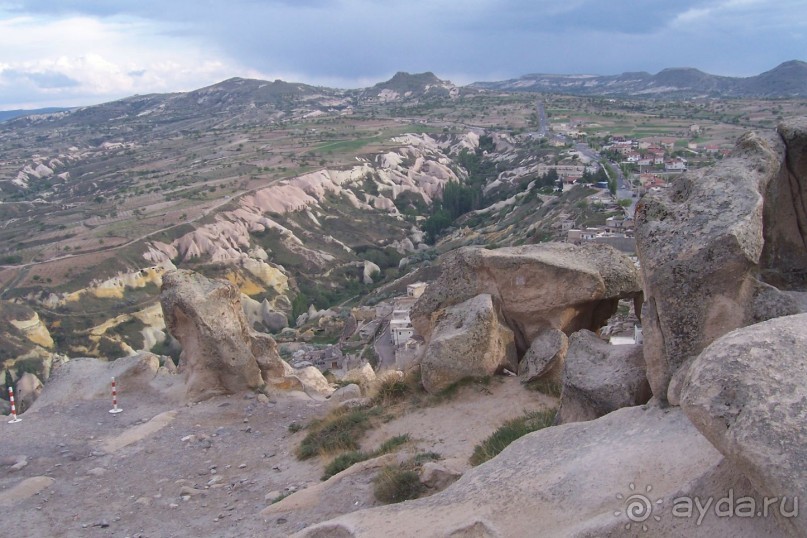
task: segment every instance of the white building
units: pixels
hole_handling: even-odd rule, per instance
[[[426,288],[427,284],[423,282],[416,282],[407,286],[407,296],[409,297],[418,298],[422,295]]]
[[[405,319],[394,319],[390,321],[390,330],[393,343],[396,347],[405,344],[414,334],[414,330],[408,317]]]

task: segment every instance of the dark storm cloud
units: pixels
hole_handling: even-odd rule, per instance
[[[657,71],[670,66],[690,66],[720,75],[754,75],[789,59],[803,59],[807,44],[807,4],[801,0],[608,0],[320,0],[21,0],[0,2],[0,22],[4,13],[53,21],[78,16],[116,24],[134,20],[143,34],[142,45],[157,47],[157,39],[173,40],[180,48],[184,41],[238,75],[290,78],[303,82],[354,87],[371,84],[402,70],[413,72],[430,71],[459,83],[515,77],[534,72],[612,74],[628,71]],[[121,70],[143,80],[139,72],[153,72],[146,60]]]

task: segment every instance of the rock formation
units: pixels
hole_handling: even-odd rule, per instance
[[[529,348],[520,361],[518,367],[518,375],[528,382],[543,376],[556,366],[562,364],[568,351],[568,337],[561,331],[557,329],[551,329],[542,333],[533,340]]]
[[[698,513],[693,509],[692,517],[675,517],[671,515],[673,499],[689,495],[723,497],[731,487],[736,497],[755,494],[748,481],[726,471],[721,456],[687,419],[679,408],[668,409],[632,407],[616,411],[595,421],[553,427],[530,434],[516,441],[494,459],[467,472],[449,488],[433,496],[390,506],[361,510],[305,529],[296,534],[297,538],[335,537],[479,536],[484,537],[537,536],[731,536],[747,538],[782,535],[772,518],[719,518],[710,513],[697,526]],[[635,500],[629,497],[637,492],[647,496],[651,513],[645,521],[649,533],[643,533],[641,521],[626,534],[627,511]]]
[[[182,270],[165,274],[163,278],[161,301],[167,328],[183,347],[178,370],[187,378],[187,399],[198,400],[224,393],[233,393],[249,389],[256,389],[266,384],[293,389],[310,388],[315,392],[326,392],[327,383],[323,379],[312,382],[312,372],[296,372],[279,357],[274,340],[268,335],[256,332],[250,328],[241,305],[240,291],[232,284],[222,280],[211,280],[194,272]]]
[[[429,392],[436,392],[466,377],[480,377],[493,374],[501,368],[506,367],[512,371],[516,369],[516,359],[513,332],[501,322],[491,296],[487,294],[481,294],[448,308],[441,312],[421,362],[421,373],[423,386]]]
[[[807,162],[804,157],[807,140],[807,122],[801,118],[779,127],[780,136],[762,136],[752,133],[742,136],[731,156],[712,168],[681,175],[668,191],[643,197],[636,209],[637,249],[641,263],[646,299],[642,317],[648,377],[655,396],[666,401],[670,379],[686,361],[693,358],[715,339],[736,328],[800,311],[797,300],[785,291],[807,291],[806,206]]]
[[[569,341],[569,345],[563,369],[561,401],[558,418],[558,423],[567,423],[594,419],[621,408],[643,404],[651,398],[650,388],[647,381],[641,345],[611,345],[589,331],[583,330],[573,334]]]
[[[443,272],[436,282],[429,286],[413,308],[410,316],[416,331],[428,340],[443,309],[465,301],[480,294],[489,294],[507,326],[513,330],[520,356],[526,351],[535,337],[547,329],[557,329],[569,334],[581,329],[597,330],[615,312],[620,298],[637,297],[641,292],[637,271],[628,258],[609,246],[597,244],[574,245],[563,243],[545,243],[491,250],[471,247],[462,248],[447,254],[442,263]]]
[[[109,362],[93,358],[74,358],[54,369],[45,389],[32,407],[32,411],[53,405],[58,406],[66,405],[73,401],[99,399],[108,399],[110,395],[110,378],[115,377],[119,394],[124,397],[128,394],[148,394],[152,391],[167,388],[156,381],[160,367],[158,357],[151,353],[143,352],[136,355],[124,357]]]
[[[31,407],[42,392],[43,388],[43,384],[36,375],[26,372],[20,378],[16,383],[18,400],[19,412],[23,412]]]
[[[682,392],[681,407],[698,429],[762,494],[772,498],[807,499],[807,361],[807,314],[779,318],[736,330],[715,341],[696,358],[688,370]],[[780,522],[795,535],[807,536],[807,515],[799,518],[780,518]]]
[[[465,248],[446,256],[442,276],[415,305],[411,316],[416,329],[432,341],[439,337],[449,309],[483,293],[490,295],[523,352],[532,341],[546,350],[525,355],[522,369],[541,371],[548,355],[562,355],[546,329],[571,334],[565,360],[561,412],[593,420],[556,426],[528,434],[439,494],[397,505],[361,510],[301,530],[297,537],[428,536],[641,536],[807,536],[807,516],[798,513],[795,498],[807,496],[805,466],[807,439],[807,353],[806,314],[796,315],[804,305],[807,279],[807,119],[797,119],[779,126],[779,136],[743,135],[733,154],[715,167],[680,176],[668,192],[645,197],[637,207],[637,244],[642,265],[646,300],[643,310],[645,376],[638,346],[608,346],[588,332],[611,314],[613,298],[637,295],[637,279],[617,257],[596,248],[545,245],[493,251]],[[648,383],[655,396],[647,405],[611,410],[647,399]],[[695,503],[711,501],[702,511]],[[736,517],[722,517],[731,509]]]

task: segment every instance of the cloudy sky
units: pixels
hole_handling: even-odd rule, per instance
[[[0,0],[0,110],[49,106],[89,105],[135,94],[191,90],[234,76],[285,80],[337,87],[363,87],[388,78],[397,71],[431,71],[456,83],[513,78],[530,72],[614,74],[626,71],[658,71],[666,67],[692,66],[714,74],[749,76],[765,71],[789,59],[807,60],[807,2],[799,0],[445,0]]]

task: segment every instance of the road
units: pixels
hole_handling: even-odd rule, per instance
[[[382,321],[384,327],[379,335],[374,341],[374,349],[378,358],[378,363],[377,372],[395,369],[396,365],[395,356],[395,352],[389,328],[389,321]]]
[[[632,203],[630,207],[625,208],[626,214],[632,217],[634,213],[636,204],[638,199],[633,197],[634,193],[630,185],[627,181],[619,164],[611,161],[605,161],[616,174],[617,188],[615,195],[616,200],[629,199]],[[585,143],[577,143],[575,146],[576,151],[595,162],[599,163],[603,160],[600,154]]]
[[[539,137],[546,137],[548,133],[548,123],[544,105],[543,101],[539,99],[540,100],[536,100],[536,111],[538,122],[538,129],[535,134]]]

